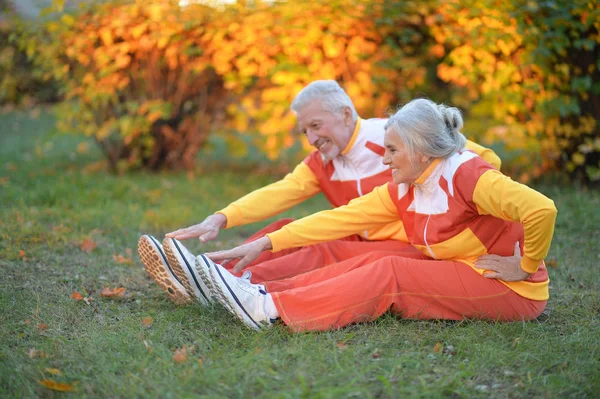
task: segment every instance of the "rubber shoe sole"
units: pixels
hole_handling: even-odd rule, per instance
[[[178,281],[173,273],[169,269],[169,265],[166,256],[157,240],[153,236],[143,235],[138,242],[138,253],[146,271],[152,278],[167,294],[170,299],[175,303],[179,305],[184,305],[191,302],[190,296],[182,284]]]
[[[202,305],[207,305],[211,302],[209,293],[206,287],[202,287],[201,282],[201,278],[198,274],[195,265],[195,257],[188,260],[183,251],[187,251],[183,245],[176,240],[171,238],[166,238],[163,242],[163,248],[172,270],[185,289],[190,295],[198,300]]]

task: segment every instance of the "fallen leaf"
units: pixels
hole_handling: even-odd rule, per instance
[[[44,370],[50,374],[55,375],[62,375],[62,373],[59,369],[55,368],[45,368]]]
[[[116,263],[121,264],[125,264],[129,265],[133,264],[133,261],[131,257],[127,257],[120,254],[113,254],[113,259]]]
[[[58,383],[54,380],[44,379],[45,380],[38,381],[41,385],[47,388],[55,391],[66,392],[73,392],[74,388],[73,384],[62,383]]]
[[[174,354],[172,358],[173,361],[180,364],[181,363],[187,362],[188,358],[187,351],[187,349],[188,348],[184,347],[180,349],[176,349]]]
[[[202,358],[197,358],[197,361],[201,368],[203,368],[204,364],[204,363]]]
[[[556,268],[558,267],[558,263],[556,258],[552,258],[545,262],[545,263],[547,267],[551,267]]]
[[[43,323],[39,323],[37,327],[38,329],[44,331],[42,330],[46,330],[50,327],[47,324]]]
[[[71,298],[77,301],[83,300],[84,298],[78,291],[74,291],[71,295],[70,298]]]
[[[153,321],[154,320],[150,317],[146,317],[142,318],[142,324],[147,327],[151,325]]]
[[[32,324],[31,323],[31,321],[29,318],[25,320],[25,324],[28,325]]]
[[[347,349],[348,345],[346,343],[342,341],[338,341],[337,343],[336,341],[336,347],[341,350]]]
[[[122,287],[118,287],[112,290],[108,287],[107,287],[102,290],[101,295],[103,297],[109,298],[112,297],[122,297],[125,292],[126,289]]]
[[[85,252],[88,253],[92,252],[97,246],[97,245],[93,240],[88,237],[89,238],[86,238],[84,242],[80,245],[80,249]]]
[[[372,358],[377,359],[379,359],[381,356],[379,352],[376,352],[372,354]]]
[[[46,356],[45,352],[42,350],[37,350],[34,348],[30,348],[28,352],[28,356],[33,359],[34,358],[45,358]]]
[[[1,177],[0,178],[0,185],[6,185],[9,181],[9,177],[5,176]]]
[[[91,297],[84,297],[83,300],[87,305],[91,305],[91,303],[93,300],[93,298]]]
[[[433,350],[433,352],[438,353],[442,349],[443,345],[439,342],[437,342],[434,347]]]

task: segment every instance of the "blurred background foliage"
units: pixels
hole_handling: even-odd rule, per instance
[[[301,141],[294,133],[295,119],[288,106],[301,87],[316,79],[336,79],[347,91],[363,118],[380,117],[416,96],[424,96],[460,107],[466,113],[465,135],[493,148],[503,159],[503,171],[524,182],[555,170],[589,183],[600,181],[600,7],[597,1],[571,0],[540,1],[452,0],[396,1],[374,0],[314,0],[303,2],[248,2],[181,5],[168,0],[79,2],[76,6],[56,0],[35,21],[18,19],[7,2],[0,3],[9,17],[0,22],[0,103],[29,107],[33,103],[56,102],[58,130],[88,136],[99,144],[113,172],[133,169],[193,169],[197,153],[214,136],[226,141],[231,156],[243,155],[253,147],[273,161],[289,161],[289,149],[300,149],[294,160],[301,159]]]

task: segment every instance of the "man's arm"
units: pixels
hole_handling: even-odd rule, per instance
[[[266,219],[284,211],[313,196],[320,191],[320,186],[317,178],[310,168],[303,162],[281,180],[254,191],[232,203],[225,208],[208,217],[201,223],[169,233],[165,236],[181,240],[198,237],[203,242],[211,240],[217,237],[221,228],[226,228],[243,225]]]

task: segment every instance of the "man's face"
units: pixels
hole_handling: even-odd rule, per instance
[[[328,162],[340,154],[347,146],[352,136],[354,128],[351,112],[349,108],[345,109],[342,113],[332,113],[323,109],[319,101],[315,101],[304,108],[297,115],[299,129],[307,138],[310,144],[318,150],[322,156],[324,161]]]

